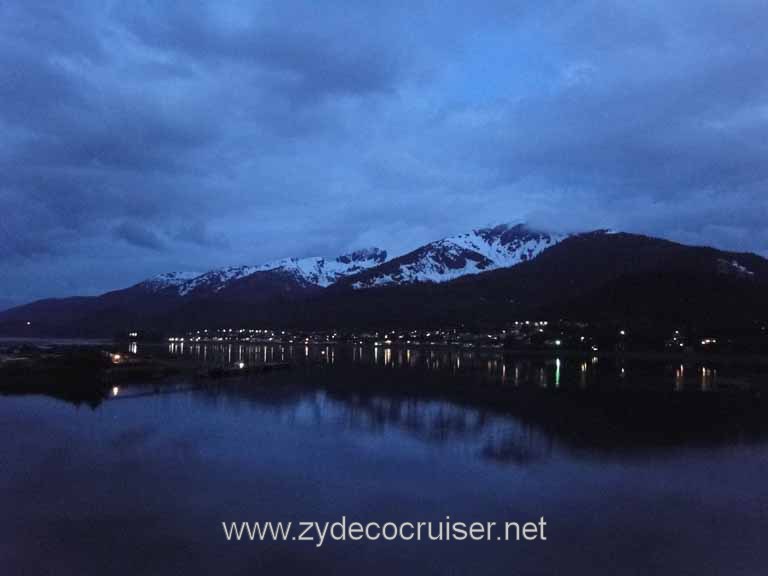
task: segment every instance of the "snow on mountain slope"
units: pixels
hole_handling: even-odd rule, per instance
[[[511,266],[534,258],[543,251],[564,239],[566,235],[553,235],[531,229],[522,224],[512,226],[502,225],[491,228],[477,229],[469,233],[438,240],[376,268],[358,275],[351,286],[357,289],[396,284],[404,284],[422,282],[444,282],[463,276]]]
[[[511,266],[534,258],[543,251],[564,239],[566,235],[554,235],[531,229],[522,224],[479,229],[470,232],[429,243],[407,254],[387,261],[387,252],[376,248],[360,250],[334,258],[315,257],[282,259],[255,266],[235,266],[210,271],[203,274],[179,273],[162,274],[144,282],[140,285],[155,292],[173,289],[180,296],[211,294],[221,292],[241,280],[257,275],[279,275],[281,282],[292,282],[307,287],[327,287],[349,277],[345,284],[357,289],[377,286],[423,282],[444,282],[463,276]]]
[[[216,293],[230,286],[235,282],[258,273],[287,273],[300,284],[328,287],[342,277],[354,274],[382,263],[386,260],[387,252],[376,248],[369,248],[331,259],[320,257],[296,258],[288,258],[271,262],[256,266],[235,266],[210,271],[203,274],[195,273],[169,273],[158,275],[143,282],[139,285],[155,292],[173,288],[181,296],[206,293]]]
[[[265,264],[258,267],[256,271],[278,271],[291,273],[298,280],[319,286],[326,287],[334,283],[340,278],[354,274],[383,263],[386,259],[387,252],[376,248],[368,248],[332,259],[328,259],[321,257],[312,257],[300,259],[296,258],[289,258]]]
[[[152,292],[159,292],[170,288],[174,288],[178,291],[183,285],[200,275],[200,272],[171,272],[167,273],[163,273],[148,279],[138,285]]]
[[[723,274],[729,274],[742,277],[751,277],[755,275],[753,271],[744,266],[734,259],[730,260],[719,258],[717,261],[718,267],[718,271]]]
[[[258,267],[254,266],[234,266],[210,271],[196,277],[180,285],[179,286],[179,295],[184,296],[194,293],[206,291],[217,292],[224,288],[232,282],[248,276],[258,271]]]

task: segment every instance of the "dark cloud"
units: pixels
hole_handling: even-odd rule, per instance
[[[243,14],[229,16],[238,19],[236,25],[218,18],[215,10],[206,10],[190,4],[185,7],[165,6],[158,9],[155,4],[135,3],[127,6],[124,21],[132,33],[153,47],[212,66],[232,65],[250,67],[261,75],[263,81],[273,83],[284,97],[313,100],[332,95],[361,95],[392,91],[395,87],[400,68],[395,51],[370,41],[371,23],[361,19],[355,27],[321,27],[326,8],[319,5],[297,6],[295,12],[276,22],[266,22],[258,15],[242,9]]]
[[[394,2],[101,2],[82,0],[69,3],[5,0],[0,10],[0,299],[23,300],[40,296],[104,291],[166,270],[204,268],[312,253],[332,254],[374,243],[396,252],[440,236],[499,221],[527,220],[545,227],[571,230],[605,226],[768,254],[768,76],[768,37],[763,30],[768,8],[758,0],[678,2],[566,1],[515,3],[497,1]]]
[[[162,250],[165,246],[164,241],[153,231],[136,223],[130,222],[123,222],[117,226],[114,230],[115,237],[137,247],[155,250]]]
[[[183,225],[174,235],[174,239],[183,242],[202,247],[210,247],[224,249],[229,247],[228,243],[225,237],[212,234],[205,222],[201,220],[196,220]]]

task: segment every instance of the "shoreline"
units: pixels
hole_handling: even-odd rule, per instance
[[[596,351],[570,348],[547,349],[535,348],[528,349],[518,348],[506,348],[500,345],[484,345],[448,343],[402,343],[394,342],[387,344],[369,342],[361,343],[337,341],[284,342],[278,341],[250,340],[234,340],[222,341],[209,339],[183,343],[189,345],[242,345],[302,348],[306,346],[321,347],[359,347],[389,349],[414,349],[448,351],[495,353],[507,357],[526,357],[552,359],[560,358],[641,360],[652,361],[675,361],[699,363],[707,362],[768,367],[768,355],[751,352],[717,352],[703,353],[695,351],[684,352],[674,351],[670,352],[649,350],[624,351],[608,350],[600,350]],[[156,349],[165,348],[170,344],[181,344],[164,340],[134,341],[130,340],[101,338],[19,337],[10,337],[0,336],[0,348],[11,345],[61,348],[78,347],[115,347],[135,342],[140,347]]]

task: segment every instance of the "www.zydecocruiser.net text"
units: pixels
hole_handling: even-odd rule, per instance
[[[528,522],[463,521],[453,520],[448,516],[441,521],[369,522],[350,521],[343,515],[340,520],[332,522],[303,521],[295,522],[221,522],[226,541],[267,542],[283,542],[290,541],[312,543],[318,548],[328,541],[346,542],[386,540],[392,541],[482,541],[518,542],[546,541],[546,522],[544,517]]]

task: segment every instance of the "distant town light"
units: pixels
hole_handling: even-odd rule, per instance
[[[118,386],[114,386],[112,389],[112,396],[114,397],[118,396],[119,392],[119,388]]]

